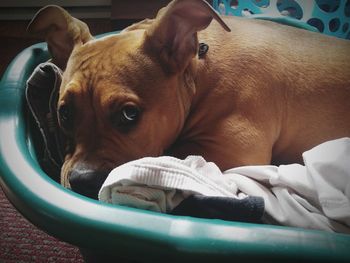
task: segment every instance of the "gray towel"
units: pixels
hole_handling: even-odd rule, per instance
[[[29,109],[37,125],[31,128],[39,132],[39,136],[35,136],[35,148],[39,163],[45,172],[52,178],[57,181],[59,181],[61,168],[64,159],[63,150],[65,143],[65,139],[59,128],[57,118],[57,104],[60,84],[62,77],[62,71],[55,65],[49,62],[46,62],[38,65],[33,72],[27,81],[26,92],[26,98]]]

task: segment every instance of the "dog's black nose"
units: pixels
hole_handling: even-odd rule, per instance
[[[70,174],[69,177],[69,181],[71,188],[73,191],[85,196],[92,198],[97,199],[99,190],[101,187],[108,174],[107,172],[89,170],[81,169],[73,169]]]

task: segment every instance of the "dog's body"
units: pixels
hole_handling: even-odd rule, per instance
[[[204,2],[197,0],[176,0],[160,11],[156,19],[143,21],[126,29],[122,33],[96,40],[91,37],[86,26],[57,7],[46,8],[36,16],[29,27],[31,32],[44,32],[54,60],[61,68],[65,68],[58,105],[61,125],[70,142],[62,172],[62,183],[67,187],[71,186],[81,193],[93,196],[110,170],[116,166],[128,161],[145,156],[157,156],[165,153],[181,158],[191,154],[203,155],[208,161],[213,161],[223,170],[241,165],[301,162],[301,153],[324,141],[350,135],[350,41],[343,40],[267,21],[230,17],[224,18],[225,23]],[[201,57],[197,57],[198,41],[209,45],[209,51]],[[55,21],[48,23],[48,17],[56,17]],[[63,43],[59,42],[62,37],[67,40]],[[92,195],[89,188],[95,188]],[[217,22],[210,23],[213,17]]]
[[[234,18],[224,19],[233,32],[227,34],[216,24],[212,23],[203,33],[199,33],[199,39],[209,45],[211,52],[207,53],[207,58],[199,61],[195,79],[196,94],[191,103],[191,113],[186,121],[179,139],[184,141],[183,149],[172,149],[182,156],[187,156],[190,152],[203,155],[209,160],[214,160],[223,170],[238,165],[302,162],[302,152],[324,141],[350,135],[350,41],[332,38],[327,36],[269,22]],[[187,142],[194,142],[194,146],[188,147]]]

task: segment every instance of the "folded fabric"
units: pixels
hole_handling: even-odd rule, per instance
[[[337,140],[326,142],[308,151],[303,154],[305,166],[295,164],[276,166],[269,165],[263,166],[248,166],[233,168],[222,173],[214,163],[206,162],[201,156],[190,156],[183,160],[165,156],[154,158],[145,158],[130,162],[116,168],[111,172],[100,190],[99,199],[105,202],[169,213],[187,198],[194,195],[226,197],[240,199],[250,196],[263,197],[265,204],[265,211],[262,221],[266,223],[350,233],[350,166],[350,138],[342,138]]]
[[[57,115],[57,104],[59,89],[62,77],[62,71],[57,66],[49,62],[39,64],[26,82],[26,99],[31,115],[34,119],[35,127],[32,127],[32,131],[39,133],[35,138],[37,139],[36,144],[39,163],[45,172],[50,176],[57,181],[59,181],[60,175],[60,170],[63,163],[63,158],[64,137],[58,126]]]
[[[194,194],[198,194],[206,196],[217,196],[237,198],[243,198],[248,196],[244,194],[236,195],[237,190],[236,185],[230,185],[217,183],[222,179],[222,174],[218,167],[212,163],[208,163],[202,158],[198,156],[191,156],[183,160],[167,156],[155,157],[157,158],[148,157],[127,163],[116,168],[110,173],[99,192],[99,200],[110,203],[121,204],[166,213],[172,211],[178,204],[186,198]]]
[[[297,164],[274,166],[252,166],[235,168],[224,172],[225,182],[232,184],[236,184],[239,190],[249,195],[253,193],[264,198],[266,213],[263,222],[314,229],[320,229],[346,233],[350,233],[350,143],[350,138],[343,138],[335,140],[329,141],[319,145],[310,150],[303,153],[303,157],[305,166]]]
[[[249,196],[241,199],[226,197],[207,196],[197,195],[192,195],[185,199],[169,213],[175,215],[191,216],[200,218],[219,219],[230,221],[235,221],[255,223],[262,223],[262,219],[264,212],[264,201],[261,197]]]

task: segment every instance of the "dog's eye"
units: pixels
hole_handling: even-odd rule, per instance
[[[64,129],[69,129],[72,123],[72,112],[69,106],[64,104],[60,106],[58,110],[58,116],[60,124]]]
[[[140,112],[139,108],[133,105],[126,105],[121,109],[120,116],[120,121],[119,125],[126,126],[136,123],[139,118]]]
[[[110,120],[113,126],[118,129],[122,132],[127,132],[137,124],[140,118],[141,114],[141,109],[137,106],[134,104],[128,103],[130,104],[124,104],[118,111],[114,113],[110,116]]]

